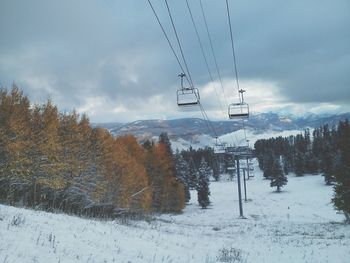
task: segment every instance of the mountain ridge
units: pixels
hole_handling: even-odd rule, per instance
[[[207,122],[199,118],[180,118],[182,119],[162,120],[158,119],[144,120],[139,120],[127,123],[106,123],[94,124],[94,126],[106,128],[115,136],[122,136],[127,134],[131,134],[138,138],[141,142],[147,139],[158,137],[160,133],[167,132],[170,139],[177,140],[180,138],[191,141],[196,136],[201,135],[207,135],[213,138],[217,136],[222,136],[229,133],[235,132],[242,129],[242,122],[229,120],[219,121],[210,121],[210,125],[216,130],[216,135],[208,127]],[[334,114],[324,114],[320,115],[314,114],[306,115],[299,117],[291,115],[282,115],[272,112],[252,115],[249,119],[244,121],[246,129],[250,129],[255,133],[263,133],[267,131],[276,131],[303,130],[307,128],[316,128],[326,123],[331,126],[336,125],[341,120],[350,119],[350,113]]]

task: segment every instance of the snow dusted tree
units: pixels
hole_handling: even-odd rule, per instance
[[[159,136],[159,143],[164,145],[165,146],[167,151],[170,154],[168,155],[172,155],[173,152],[172,151],[171,144],[167,133],[166,132],[162,132]]]
[[[210,204],[209,195],[210,195],[209,186],[209,179],[211,172],[211,170],[204,158],[201,161],[200,166],[198,170],[199,174],[197,189],[198,201],[199,205],[204,209]]]
[[[262,168],[263,166],[263,175],[265,179],[270,179],[271,176],[273,172],[274,158],[275,158],[273,153],[272,150],[265,152],[263,159],[263,163]]]
[[[190,170],[188,181],[188,185],[190,189],[196,189],[198,185],[199,172],[197,168],[193,159],[191,158],[190,157],[189,166],[189,172]]]
[[[29,101],[27,97],[21,92],[14,83],[11,91],[0,89],[0,183],[5,191],[1,193],[7,200],[7,202],[12,203],[17,199],[18,200],[17,196],[28,183],[29,168],[30,162],[28,157],[28,153],[30,148],[30,134],[29,130],[30,124],[30,118]]]
[[[335,158],[336,148],[337,148],[334,142],[335,140],[334,136],[335,132],[330,130],[329,126],[327,124],[322,126],[320,132],[322,136],[321,147],[320,147],[315,148],[319,151],[319,156],[321,169],[325,180],[326,185],[332,185],[332,184],[335,180],[334,175],[335,171],[336,157]]]
[[[107,130],[100,128],[92,128],[86,115],[80,117],[75,111],[61,114],[56,106],[49,100],[44,104],[31,106],[29,99],[14,84],[10,91],[0,88],[0,202],[39,207],[49,210],[56,209],[72,213],[104,216],[107,210],[110,216],[114,208],[124,208],[132,212],[138,211],[145,212],[152,210],[163,212],[180,212],[185,204],[184,174],[177,177],[174,159],[171,149],[170,141],[166,133],[161,134],[158,145],[149,142],[142,147],[133,136],[125,136],[115,139]],[[182,171],[189,171],[188,167],[183,167]]]
[[[272,167],[270,173],[270,181],[271,179],[270,186],[273,187],[277,187],[277,192],[280,192],[282,187],[287,184],[288,180],[284,173],[283,168],[282,161],[282,157],[280,156],[276,158],[276,157],[273,158]]]
[[[213,159],[213,176],[215,180],[215,181],[219,181],[220,179],[220,170],[219,157],[218,157],[213,154],[212,153]]]
[[[145,156],[144,149],[137,142],[135,137],[127,134],[126,136],[118,137],[115,141],[113,149],[113,154],[115,159],[114,166],[113,176],[112,180],[114,180],[113,189],[117,193],[116,197],[113,201],[116,207],[133,211],[147,211],[151,209],[152,194],[148,179],[147,172],[144,165],[145,161]]]
[[[161,206],[156,207],[158,211],[167,212],[180,212],[185,205],[185,194],[184,187],[183,183],[176,178],[176,174],[174,160],[172,155],[169,151],[168,145],[160,141],[160,143],[156,145],[154,153],[154,158],[157,162],[155,171],[157,171],[156,180],[157,184],[153,184],[155,188],[159,188],[159,194],[156,199],[157,203]]]
[[[39,139],[40,143],[39,148],[43,159],[43,161],[39,170],[43,173],[38,178],[38,183],[40,186],[40,194],[41,202],[48,208],[53,206],[55,202],[56,193],[61,193],[63,189],[67,186],[67,181],[64,176],[64,164],[62,161],[62,145],[60,141],[59,130],[60,125],[58,108],[49,99],[46,104],[43,105],[42,110],[41,124],[42,133],[37,134],[42,137]]]
[[[304,157],[305,157],[303,153],[298,150],[296,152],[294,163],[295,166],[294,171],[296,176],[303,176],[305,171],[305,161]]]
[[[175,155],[175,162],[176,174],[176,178],[182,182],[184,186],[186,202],[188,202],[190,199],[189,183],[188,182],[190,174],[190,167],[178,150]]]
[[[350,125],[348,120],[339,123],[337,134],[337,145],[339,150],[340,160],[336,168],[335,173],[335,180],[334,195],[332,200],[335,207],[344,213],[347,222],[350,223]]]

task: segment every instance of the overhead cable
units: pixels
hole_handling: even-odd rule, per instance
[[[186,72],[185,71],[175,50],[164,28],[160,20],[158,15],[153,6],[150,0],[147,0],[156,18],[159,25],[160,26],[163,33],[172,51],[172,52],[175,57],[182,72]],[[189,84],[190,86],[191,84],[191,83],[187,76],[187,74],[185,77]]]

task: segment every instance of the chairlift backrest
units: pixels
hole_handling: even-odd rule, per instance
[[[247,103],[242,102],[240,103],[233,103],[229,105],[228,110],[228,114],[230,119],[245,118],[249,118],[249,107]]]
[[[199,105],[200,101],[200,99],[199,92],[197,88],[183,88],[177,91],[177,102],[178,106],[190,106]]]

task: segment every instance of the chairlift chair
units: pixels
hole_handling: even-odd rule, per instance
[[[197,88],[183,88],[177,91],[177,102],[178,106],[192,106],[199,105],[200,101],[199,92]]]
[[[216,144],[214,147],[214,153],[217,154],[224,154],[226,153],[225,146],[221,144]]]
[[[188,87],[184,87],[184,85],[183,78],[187,76],[185,75],[187,74],[181,73],[178,75],[181,79],[181,89],[177,90],[177,102],[178,106],[192,106],[199,105],[200,103],[200,98],[198,89],[193,87],[194,86]]]
[[[230,119],[240,119],[249,118],[249,106],[248,104],[244,102],[239,102],[241,103],[233,103],[229,105],[228,110],[228,114]]]
[[[218,136],[215,137],[216,140],[214,144],[213,151],[214,149],[214,154],[225,154],[226,152],[226,143],[220,143],[218,139]]]

